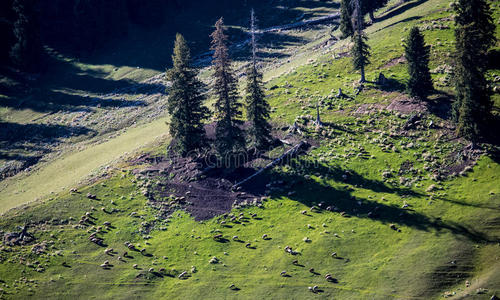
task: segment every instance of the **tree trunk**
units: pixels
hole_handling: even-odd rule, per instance
[[[361,67],[361,77],[360,81],[361,83],[365,83],[366,82],[365,75],[365,69],[364,65],[362,66]]]
[[[375,20],[377,19],[375,19],[373,11],[370,11],[369,13],[369,17],[372,23],[375,23]]]

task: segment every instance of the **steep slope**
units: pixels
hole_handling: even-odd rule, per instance
[[[236,206],[226,215],[200,222],[180,209],[165,220],[162,211],[182,207],[183,200],[174,195],[159,199],[161,205],[150,201],[150,193],[177,178],[184,169],[147,177],[163,160],[162,147],[149,148],[147,154],[120,161],[92,184],[79,187],[77,192],[63,192],[25,208],[8,212],[0,221],[0,229],[5,232],[20,231],[15,227],[29,221],[28,231],[37,240],[21,246],[4,246],[0,252],[0,280],[2,297],[133,299],[139,298],[204,299],[238,298],[305,299],[436,299],[446,297],[466,299],[488,299],[500,290],[499,242],[500,238],[500,161],[494,147],[482,153],[467,148],[467,142],[453,137],[453,127],[446,114],[451,88],[446,72],[453,43],[451,13],[447,0],[409,1],[379,13],[379,21],[367,29],[373,53],[366,77],[373,81],[382,71],[388,81],[383,85],[370,82],[358,96],[353,90],[359,74],[352,72],[347,52],[348,40],[332,45],[327,34],[283,60],[283,67],[267,70],[269,100],[273,107],[273,121],[279,126],[297,121],[304,134],[296,139],[306,139],[316,145],[306,154],[263,175],[260,180],[250,182],[240,191],[256,195],[260,184],[266,185],[261,205]],[[401,43],[412,25],[420,26],[432,48],[432,70],[438,92],[428,105],[411,101],[402,91],[406,74]],[[317,131],[312,123],[318,101],[324,126]],[[350,97],[335,98],[339,87]],[[88,238],[102,238],[104,245],[98,246]],[[267,154],[272,157],[280,155],[281,148]],[[491,78],[500,75],[500,70],[491,70]],[[126,242],[132,243],[138,251],[127,249]],[[500,7],[495,5],[495,18],[500,17]],[[196,196],[186,192],[185,199]]]

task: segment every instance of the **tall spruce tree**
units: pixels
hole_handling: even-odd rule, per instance
[[[352,7],[350,3],[350,0],[341,0],[341,4],[340,29],[342,34],[342,38],[344,38],[351,37],[354,33],[354,31],[352,23]]]
[[[15,37],[15,43],[10,51],[10,57],[15,66],[24,71],[36,71],[40,68],[42,48],[39,35],[39,28],[37,20],[37,16],[35,10],[36,3],[32,0],[13,0],[13,9],[16,15],[13,32]]]
[[[483,0],[459,0],[455,5],[456,16],[455,20],[456,24],[455,34],[456,42],[456,65],[454,70],[456,99],[452,109],[453,118],[457,123],[457,134],[466,138],[474,142],[478,140],[485,131],[488,122],[491,116],[492,103],[488,86],[487,81],[484,75],[487,67],[487,53],[490,47],[494,45],[495,41],[495,26],[493,22],[491,10],[487,1]]]
[[[353,57],[352,59],[353,65],[355,69],[360,71],[361,75],[360,83],[366,82],[365,73],[365,66],[370,63],[369,59],[370,53],[370,48],[367,43],[367,38],[363,31],[363,17],[361,9],[361,4],[360,0],[354,0],[354,8],[353,19],[355,22],[355,29],[356,31],[352,39],[354,43],[351,53]]]
[[[222,17],[215,23],[215,31],[211,34],[212,40],[212,44],[211,48],[214,52],[213,56],[214,80],[213,90],[216,98],[215,106],[216,120],[216,139],[215,144],[220,160],[221,158],[228,167],[235,167],[235,162],[230,158],[234,155],[239,153],[245,149],[245,142],[243,133],[240,127],[241,123],[241,103],[239,103],[239,97],[237,87],[237,80],[233,72],[227,44],[228,37],[225,33],[224,22]]]
[[[168,98],[168,108],[171,118],[169,130],[174,142],[173,148],[177,150],[181,155],[186,155],[201,148],[205,145],[205,132],[203,122],[208,117],[208,109],[202,104],[205,99],[201,92],[203,85],[197,78],[197,72],[191,67],[190,62],[191,58],[190,54],[190,50],[185,40],[181,34],[177,34],[172,58],[174,67],[167,72],[167,78],[172,84]]]
[[[249,134],[251,145],[257,149],[264,149],[268,147],[272,141],[271,132],[271,125],[268,123],[270,107],[265,98],[262,81],[262,75],[257,68],[257,53],[256,30],[256,20],[253,8],[251,14],[251,34],[252,56],[252,60],[247,70],[246,96],[247,112],[247,118],[250,124],[249,130]]]
[[[413,27],[410,32],[407,43],[405,45],[405,55],[408,62],[408,72],[410,76],[407,86],[407,91],[411,97],[416,97],[421,99],[425,99],[433,89],[433,84],[429,69],[430,47],[425,44],[424,37],[421,33],[418,27]]]

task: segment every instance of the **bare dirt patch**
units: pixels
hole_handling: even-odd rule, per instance
[[[386,108],[387,110],[392,111],[396,111],[402,113],[408,114],[415,113],[419,113],[426,112],[428,109],[424,102],[420,101],[410,98],[402,96],[402,97],[394,99]]]
[[[366,104],[362,104],[353,112],[356,114],[368,114],[382,111],[384,110],[393,111],[405,114],[420,113],[427,112],[428,108],[424,102],[413,99],[403,96],[396,98],[389,104],[378,103]]]
[[[384,68],[388,68],[396,65],[405,63],[406,62],[406,58],[404,56],[400,56],[400,57],[392,59],[381,67]]]
[[[241,205],[260,205],[266,193],[266,185],[272,180],[265,171],[239,187],[235,187],[236,184],[254,174],[261,168],[274,161],[279,154],[273,154],[272,157],[265,154],[254,155],[250,153],[241,166],[234,169],[220,167],[213,164],[216,160],[202,156],[195,158],[169,157],[156,157],[145,155],[133,160],[134,165],[141,166],[133,171],[142,186],[142,193],[148,197],[150,205],[159,210],[161,215],[165,218],[180,209],[187,211],[197,220],[205,220],[231,211],[234,206]],[[283,153],[292,148],[292,145],[281,145]],[[208,136],[212,135],[208,131]],[[296,153],[291,155],[300,155]]]

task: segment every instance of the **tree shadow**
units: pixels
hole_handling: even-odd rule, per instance
[[[379,17],[377,17],[375,21],[378,22],[384,21],[393,17],[401,14],[409,10],[422,4],[428,0],[420,0],[416,1],[408,2],[402,5],[396,7],[387,12],[383,15]]]
[[[372,82],[372,83],[376,84],[377,88],[383,91],[388,92],[405,92],[406,90],[406,84],[396,79],[392,78],[388,78],[386,77],[383,83]]]
[[[352,195],[352,186],[368,189],[378,193],[389,193],[404,197],[413,197],[424,198],[424,195],[407,188],[393,187],[376,180],[368,179],[353,171],[325,165],[317,162],[312,163],[300,157],[291,162],[292,172],[284,173],[270,170],[258,180],[247,182],[243,187],[247,189],[255,190],[259,184],[274,181],[283,181],[286,188],[282,191],[277,191],[271,195],[275,198],[287,197],[292,200],[297,201],[311,207],[320,207],[318,213],[324,213],[328,211],[339,213],[345,217],[369,218],[385,224],[396,224],[424,231],[434,230],[438,233],[444,230],[448,230],[454,234],[465,237],[475,242],[497,242],[494,239],[469,227],[449,221],[444,222],[439,218],[424,215],[415,211],[401,208],[397,206],[380,203],[370,199],[363,199]],[[298,171],[304,172],[308,174],[320,174],[330,180],[346,183],[343,187],[333,188],[323,181],[319,181],[299,175]],[[293,194],[286,193],[286,189],[293,190]]]
[[[20,171],[29,167],[37,163],[44,155],[53,150],[47,145],[60,142],[62,139],[79,136],[93,136],[96,132],[88,128],[80,126],[53,125],[41,124],[22,124],[6,122],[0,122],[0,159],[4,159],[8,161],[18,161],[17,165],[10,167],[6,164],[0,169],[0,179],[14,175]]]
[[[395,26],[399,24],[408,22],[421,19],[423,17],[421,16],[412,16],[399,21],[393,23],[383,27],[383,28],[377,30],[376,32],[389,28]]]
[[[433,95],[429,96],[426,101],[429,111],[440,118],[447,120],[451,119],[451,107],[452,103],[453,95],[447,93],[442,91],[435,90]]]

